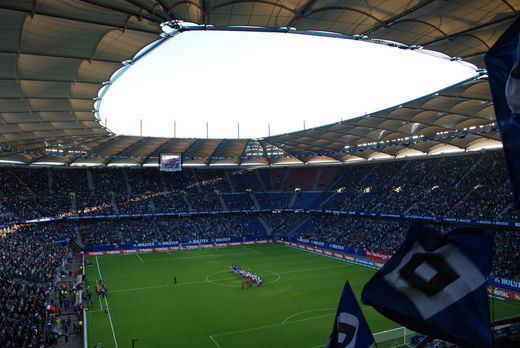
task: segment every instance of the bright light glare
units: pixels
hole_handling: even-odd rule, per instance
[[[136,63],[112,85],[103,99],[100,108],[101,122],[117,134],[140,135],[140,122],[142,118],[143,136],[173,137],[175,120],[177,137],[206,137],[206,121],[208,125],[210,138],[237,138],[240,122],[240,138],[255,138],[268,136],[269,125],[271,135],[302,130],[304,125],[309,128],[345,120],[397,105],[431,93],[476,75],[476,70],[467,64],[438,58],[422,53],[359,41],[291,34],[227,32],[185,32],[172,39]]]

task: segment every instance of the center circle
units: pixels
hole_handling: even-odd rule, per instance
[[[239,280],[243,279],[236,274],[231,271],[225,270],[227,271],[218,271],[210,274],[206,276],[206,282],[214,284],[218,286],[231,287],[236,287],[239,285],[237,284],[231,284],[221,283],[218,281],[222,281],[235,279]],[[270,284],[274,283],[280,280],[281,276],[277,273],[272,271],[266,271],[268,270],[262,272],[265,273],[269,273],[276,276],[276,279],[272,280],[265,281],[264,280],[263,285]],[[222,273],[226,273],[230,274],[230,277],[223,278],[217,279],[209,279],[214,276]]]

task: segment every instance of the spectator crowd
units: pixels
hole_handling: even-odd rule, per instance
[[[164,173],[152,168],[133,169],[123,168],[28,168],[13,166],[0,167],[0,225],[11,225],[0,232],[0,347],[40,347],[45,340],[46,308],[53,282],[71,248],[54,242],[69,238],[87,249],[96,246],[233,237],[294,236],[388,254],[393,254],[403,241],[409,222],[402,220],[389,220],[328,214],[286,213],[278,210],[292,208],[303,209],[307,208],[432,216],[443,216],[519,222],[520,213],[512,207],[511,191],[501,150],[467,155],[385,162],[372,162],[337,168],[326,168],[322,171],[305,168],[285,168],[249,170],[185,170],[179,173]],[[495,236],[494,276],[518,280],[520,276],[520,229],[491,229]],[[242,210],[236,214],[201,214],[186,216],[158,216],[69,220],[33,224],[20,222],[34,218],[67,216],[220,211],[227,209]],[[269,213],[261,212],[257,209],[270,209]],[[320,177],[320,172],[328,172],[327,176]],[[443,230],[451,227],[438,224]]]
[[[0,347],[12,348],[17,347],[41,347],[45,345],[45,336],[46,330],[51,324],[47,319],[47,304],[52,293],[53,283],[69,251],[68,247],[38,238],[39,229],[33,227],[31,232],[25,232],[17,231],[0,233],[0,311],[2,315],[0,319]]]
[[[518,221],[518,211],[511,207],[511,190],[501,150],[488,152],[445,157],[436,157],[387,162],[371,162],[318,171],[307,168],[287,168],[247,170],[213,169],[196,170],[190,169],[175,173],[163,173],[154,168],[131,169],[127,168],[47,168],[0,167],[0,223],[46,217],[74,215],[98,215],[154,213],[178,211],[200,211],[234,209],[243,210],[298,208],[318,208],[370,212],[406,214],[514,221]],[[315,187],[319,192],[307,191]]]

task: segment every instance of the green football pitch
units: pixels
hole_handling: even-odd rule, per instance
[[[217,348],[242,347],[322,347],[331,332],[337,307],[344,283],[348,279],[358,299],[363,286],[375,272],[375,270],[276,244],[264,244],[221,248],[201,249],[155,253],[99,256],[87,258],[93,264],[86,269],[92,291],[98,279],[102,278],[108,289],[108,299],[99,298],[93,291],[93,305],[87,313],[88,343],[91,348],[99,343],[104,347],[132,347],[132,339],[135,347],[213,347]],[[360,305],[374,334],[401,326],[378,314],[372,307]],[[241,290],[241,278],[229,269],[230,264],[238,265],[262,277],[264,283],[261,287],[255,286]],[[494,305],[494,319],[520,315],[520,305],[513,302],[495,300]],[[402,330],[390,331],[402,336]],[[384,335],[376,335],[376,340],[384,339]]]

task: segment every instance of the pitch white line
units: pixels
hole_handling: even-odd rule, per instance
[[[312,317],[297,320],[291,321],[287,323],[281,322],[283,323],[275,323],[267,325],[251,328],[239,330],[232,331],[219,334],[215,334],[211,336],[213,337],[222,336],[252,331],[258,330],[271,327],[280,326],[296,323],[310,320],[317,319],[333,315],[335,315],[335,313],[331,313],[329,314]]]
[[[101,311],[103,310],[90,310],[86,312],[90,313],[103,312]]]
[[[323,318],[330,316],[333,316],[337,313],[331,313],[324,315],[317,316],[290,321],[287,320],[297,315],[305,313],[314,311],[313,310],[309,310],[311,311],[306,311],[294,314],[290,316],[280,323],[275,323],[252,328],[245,329],[232,331],[219,334],[216,334],[209,336],[216,345],[220,348],[222,348],[215,339],[214,337],[223,336],[239,333],[247,332],[252,331],[278,326],[283,326],[295,323],[311,320]],[[319,345],[310,348],[321,347],[324,345]],[[361,309],[371,308],[367,306]],[[336,310],[334,309],[328,309],[331,310]],[[327,309],[322,309],[325,310]]]
[[[246,329],[239,330],[222,333],[220,334],[212,335],[212,337],[229,335],[232,334],[245,332],[263,329],[282,325],[281,323],[273,323],[275,324],[271,324],[257,327]]]
[[[211,281],[205,280],[201,281],[187,282],[175,284],[166,284],[154,286],[135,288],[124,289],[116,290],[111,290],[111,294],[116,293],[127,292],[131,291],[144,290],[169,287],[174,287],[186,285],[200,284],[211,283]],[[213,280],[214,281],[221,281],[226,280],[239,279],[236,277],[230,277],[226,278],[221,278]]]
[[[289,320],[290,319],[301,314],[310,313],[310,312],[325,311],[330,311],[330,310],[334,311],[337,309],[335,308],[325,308],[321,309],[317,309],[309,310],[297,313],[290,316],[285,319],[282,323],[282,325],[285,325]]]
[[[207,283],[213,283],[219,281],[235,279],[240,279],[235,277],[215,279],[207,279],[212,275],[227,272],[227,271],[221,271],[207,275],[206,280],[200,281],[188,282],[176,284],[167,284],[147,287],[131,288],[127,289],[111,290],[111,294],[125,292],[151,289],[168,287],[172,287],[184,285],[202,284]],[[318,268],[313,268],[297,270],[283,272],[279,272],[265,271],[274,274],[278,275],[278,279],[276,279],[273,283],[280,280],[280,274],[285,274],[312,271],[344,267],[344,264],[339,266],[333,266]],[[159,261],[159,260],[146,261],[148,262]],[[234,287],[237,285],[228,285]],[[224,285],[222,284],[215,284],[218,285]]]
[[[255,253],[259,254],[261,253],[256,250],[246,246],[242,246],[242,247]]]
[[[107,300],[105,296],[105,302],[108,314],[110,324],[114,340],[115,346],[117,348],[118,348],[118,346],[114,329],[111,317],[110,309],[109,308]],[[102,279],[100,268],[98,260],[98,258],[96,255],[96,261],[98,270],[99,278]]]
[[[141,260],[139,261],[144,262],[142,258],[141,258],[139,254],[134,254]]]
[[[209,336],[209,338],[218,346],[216,347],[222,348],[218,343],[213,337],[214,336]]]

